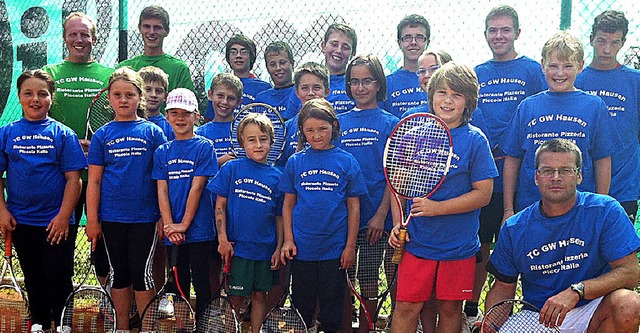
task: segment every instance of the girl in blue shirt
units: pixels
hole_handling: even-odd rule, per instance
[[[154,150],[166,141],[166,137],[158,126],[143,119],[145,103],[142,93],[144,86],[142,78],[134,71],[126,66],[115,71],[110,78],[108,86],[109,101],[116,114],[115,119],[97,130],[91,141],[88,158],[89,166],[89,181],[87,189],[87,222],[86,233],[94,249],[99,238],[103,236],[113,274],[113,280],[111,292],[116,312],[117,330],[127,330],[131,301],[131,289],[134,289],[138,311],[140,315],[155,293],[151,266],[154,248],[158,239],[156,227],[160,219],[156,183],[151,177]]]
[[[6,172],[6,183],[0,182],[0,189],[4,192],[6,184],[7,197],[0,195],[0,231],[5,237],[11,233],[24,275],[26,288],[30,301],[29,305],[34,326],[49,330],[52,319],[59,326],[62,311],[66,298],[72,292],[73,254],[77,229],[73,212],[79,197],[81,188],[80,170],[86,168],[86,160],[76,134],[70,128],[48,117],[55,88],[52,77],[41,69],[24,72],[17,80],[18,95],[24,117],[8,124],[0,129],[0,172]]]

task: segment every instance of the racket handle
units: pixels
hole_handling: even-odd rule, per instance
[[[226,261],[223,267],[223,274],[229,274],[230,272],[230,268],[231,260]]]
[[[395,248],[392,258],[392,262],[395,264],[399,264],[401,260],[403,255],[407,229],[401,227],[397,236],[400,243],[399,247]]]
[[[11,231],[7,231],[4,236],[5,240],[5,247],[4,256],[7,257],[11,257],[12,255],[12,233]]]

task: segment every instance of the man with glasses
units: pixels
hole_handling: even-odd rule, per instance
[[[487,309],[501,300],[514,298],[519,276],[525,300],[540,308],[539,319],[542,327],[530,331],[543,331],[542,325],[549,327],[557,326],[562,332],[637,332],[640,321],[640,299],[633,289],[638,285],[639,268],[636,255],[640,242],[622,206],[613,198],[603,195],[577,191],[577,186],[583,181],[581,151],[575,143],[566,139],[552,139],[540,145],[535,154],[535,182],[542,198],[510,218],[504,223],[494,250],[486,267],[497,279],[486,298]],[[518,316],[513,316],[504,324],[517,326]]]
[[[403,54],[403,66],[391,74],[387,76],[387,96],[385,101],[379,104],[381,108],[395,115],[400,118],[407,110],[425,103],[427,99],[426,92],[420,87],[420,83],[416,74],[419,65],[418,60],[420,56],[427,47],[430,40],[430,26],[427,20],[421,15],[413,14],[405,17],[401,20],[397,27],[397,42]]]
[[[527,97],[535,94],[547,88],[540,64],[527,56],[520,55],[515,49],[515,42],[519,37],[521,32],[517,12],[511,7],[507,5],[501,5],[492,9],[485,18],[485,28],[484,35],[487,43],[492,53],[492,59],[475,67],[476,74],[480,83],[478,106],[482,111],[487,126],[486,133],[492,146],[494,155],[499,172],[499,176],[494,181],[494,192],[490,204],[481,209],[479,237],[481,244],[482,261],[478,263],[475,275],[475,281],[474,292],[472,300],[467,302],[464,309],[468,326],[472,327],[481,321],[482,316],[478,309],[478,302],[487,274],[485,268],[488,258],[491,244],[497,239],[503,217],[503,177],[504,155],[501,150],[495,147],[517,109],[518,104]]]
[[[592,63],[576,78],[576,87],[598,96],[604,100],[617,130],[621,133],[622,146],[617,149],[612,156],[612,174],[610,195],[617,199],[630,217],[631,221],[635,221],[638,205],[637,201],[640,197],[640,173],[638,169],[640,165],[640,145],[639,141],[640,117],[640,72],[636,70],[620,64],[617,60],[617,55],[624,45],[629,23],[622,11],[608,10],[595,17],[590,38],[590,42],[594,51]]]

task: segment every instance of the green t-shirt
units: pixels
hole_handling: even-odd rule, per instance
[[[185,88],[194,91],[194,86],[189,69],[185,62],[168,54],[165,54],[157,56],[150,56],[140,55],[122,62],[115,67],[119,68],[127,65],[137,71],[146,66],[154,66],[163,70],[168,76],[168,90],[171,91],[176,88]]]
[[[54,79],[56,87],[54,101],[50,113],[51,117],[59,121],[74,130],[80,139],[86,138],[86,121],[88,108],[95,95],[108,85],[108,80],[114,69],[102,65],[96,62],[82,63],[76,63],[64,61],[57,64],[45,66],[43,69],[49,73]]]

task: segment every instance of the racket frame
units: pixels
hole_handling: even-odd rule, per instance
[[[250,113],[265,114],[271,121],[274,128],[274,141],[271,145],[270,150],[267,156],[267,162],[272,165],[281,157],[286,143],[286,131],[285,120],[277,110],[276,108],[264,103],[251,103],[244,106],[235,114],[230,126],[231,148],[236,157],[246,157],[246,153],[242,147],[241,149],[238,139],[237,128],[241,121]],[[272,118],[271,113],[281,125],[282,130],[280,132],[278,129]],[[253,111],[256,108],[264,108],[270,112],[259,112]]]
[[[488,310],[487,310],[480,327],[482,333],[489,332],[498,332],[507,321],[510,317],[514,315],[513,309],[519,304],[522,311],[522,309],[528,310],[539,313],[541,310],[534,305],[526,301],[519,299],[505,299],[495,304]],[[510,304],[509,309],[509,314],[504,318],[504,311],[501,311],[504,321],[500,324],[500,328],[493,322],[488,321],[492,320],[494,316],[491,314],[498,313],[495,311],[500,311],[506,304]],[[559,327],[546,327],[551,332],[560,332]],[[535,324],[539,324],[537,320]]]
[[[27,321],[26,327],[28,332],[31,330],[32,322],[28,298],[27,299],[27,295],[18,283],[13,266],[13,259],[14,257],[12,247],[12,232],[8,231],[3,235],[5,248],[4,251],[4,256],[6,264],[6,268],[9,273],[9,279],[11,282],[11,284],[7,284],[1,283],[5,280],[5,275],[0,276],[0,284],[1,282],[0,288],[10,288],[16,291],[22,298],[21,302],[24,307],[26,318],[21,318]]]
[[[106,103],[105,108],[107,107],[113,110],[109,103],[108,96],[108,86],[99,91],[93,98],[89,106],[87,111],[86,122],[86,127],[84,139],[87,140],[90,138],[90,134],[92,135],[96,132],[99,127],[95,129],[92,128],[91,123],[92,116],[93,112],[98,111],[94,107],[97,101],[102,98],[106,98]],[[108,121],[101,125],[100,127],[105,125]],[[113,111],[114,115],[115,117],[115,111]]]

